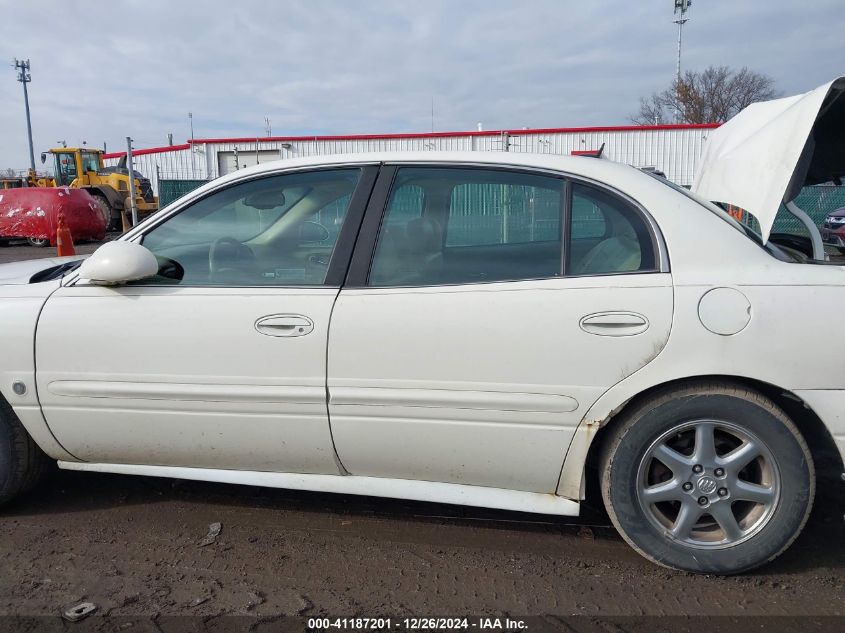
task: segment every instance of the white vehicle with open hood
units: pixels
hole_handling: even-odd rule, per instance
[[[826,263],[814,240],[806,252],[768,240],[775,212],[804,184],[842,178],[843,86],[841,79],[803,97],[754,106],[712,134],[696,185],[697,195],[632,167],[593,158],[505,153],[376,153],[288,160],[242,170],[203,186],[92,255],[82,264],[61,260],[0,270],[0,501],[8,501],[33,484],[47,458],[66,469],[159,476],[442,502],[575,516],[594,477],[612,520],[627,541],[647,558],[669,567],[707,573],[739,573],[772,560],[795,540],[809,515],[815,491],[814,454],[823,449],[845,456],[845,377],[817,316],[845,311],[845,268]],[[762,236],[735,221],[709,200],[741,205],[759,218]]]

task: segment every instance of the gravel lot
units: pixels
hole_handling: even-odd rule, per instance
[[[63,608],[86,599],[96,603],[102,616],[217,615],[412,615],[487,614],[545,615],[547,623],[560,622],[551,616],[742,615],[842,616],[845,612],[845,540],[843,534],[845,487],[837,473],[822,464],[820,490],[813,516],[801,538],[776,562],[753,574],[727,578],[705,577],[667,571],[644,561],[619,538],[600,509],[588,508],[584,518],[573,520],[426,504],[178,481],[58,471],[31,494],[0,513],[0,614],[57,615]],[[52,255],[54,250],[11,245],[0,249],[0,261]],[[200,546],[212,522],[223,526],[215,542]],[[96,245],[81,245],[81,252],[90,252]]]

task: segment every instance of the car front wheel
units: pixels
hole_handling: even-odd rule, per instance
[[[0,507],[33,487],[40,480],[50,463],[49,458],[45,455],[28,434],[8,403],[0,397]]]
[[[671,568],[695,572],[727,574],[744,572],[774,559],[795,540],[809,516],[815,489],[814,467],[808,446],[794,424],[776,404],[761,394],[730,383],[715,383],[668,389],[638,403],[620,419],[603,446],[601,465],[601,489],[611,520],[628,543],[650,560]]]

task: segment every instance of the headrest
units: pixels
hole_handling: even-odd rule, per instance
[[[440,251],[442,248],[442,231],[438,222],[428,217],[413,218],[407,225],[406,231],[411,252],[422,253]]]

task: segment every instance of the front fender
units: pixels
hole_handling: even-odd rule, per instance
[[[60,280],[48,282],[0,286],[0,321],[3,325],[0,331],[0,393],[12,407],[24,427],[38,446],[53,459],[79,461],[60,445],[50,431],[42,414],[36,391],[34,355],[34,343],[37,321],[42,308],[51,293],[59,288]],[[17,382],[21,383],[25,389],[22,393],[16,393],[12,386]]]

